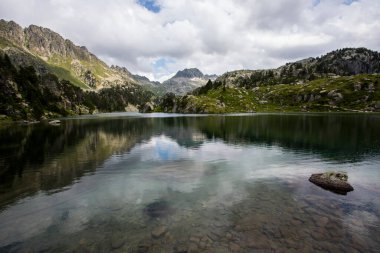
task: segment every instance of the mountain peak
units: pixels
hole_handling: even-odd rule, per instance
[[[1,19],[0,22],[0,36],[20,46],[24,43],[24,32],[22,27],[13,21],[7,21],[3,19]]]
[[[204,75],[199,69],[195,68],[191,68],[187,69],[187,68],[181,71],[178,71],[174,77],[172,78],[193,78],[197,77],[198,78],[202,78]]]
[[[7,21],[0,19],[0,39],[4,41],[5,45],[10,45],[7,53],[14,62],[18,65],[32,65],[37,66],[36,60],[39,63],[38,71],[44,73],[49,72],[49,69],[60,78],[70,81],[81,87],[88,87],[96,89],[114,85],[136,83],[129,71],[124,68],[117,72],[99,59],[84,46],[75,45],[72,41],[63,37],[58,33],[48,28],[35,25],[30,25],[24,29],[13,21]],[[11,49],[16,46],[20,49],[16,51]],[[32,55],[38,57],[29,57]]]

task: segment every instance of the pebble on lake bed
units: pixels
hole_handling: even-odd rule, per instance
[[[345,195],[346,193],[354,190],[352,186],[347,182],[348,178],[347,173],[343,172],[325,172],[327,173],[312,174],[309,179],[309,181],[327,190],[329,190],[339,194],[343,194]]]
[[[156,239],[161,237],[166,234],[167,230],[168,229],[164,226],[161,226],[157,227],[154,229],[153,230],[151,233],[152,237]]]

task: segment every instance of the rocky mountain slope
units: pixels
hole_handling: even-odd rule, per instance
[[[37,72],[33,66],[26,67],[13,65],[7,54],[0,54],[0,120],[10,118],[16,120],[24,119],[29,120],[39,120],[49,118],[62,116],[93,113],[98,111],[101,112],[135,110],[142,108],[145,103],[151,101],[152,94],[142,89],[127,85],[116,85],[108,88],[104,88],[96,91],[84,90],[65,80],[61,80],[55,75],[51,73],[42,74]]]
[[[127,69],[113,66],[108,66],[85,48],[74,45],[71,41],[63,39],[60,35],[48,29],[32,25],[24,29],[13,21],[0,20],[0,94],[1,98],[0,105],[0,118],[24,119],[33,120],[75,114],[84,114],[99,111],[115,111],[136,110],[140,109],[153,98],[153,94],[141,85]]]
[[[117,69],[111,68],[84,47],[78,46],[69,40],[65,39],[60,35],[46,28],[32,25],[24,29],[13,21],[0,20],[0,49],[9,56],[12,62],[17,66],[21,66],[26,67],[31,65],[35,67],[38,72],[43,74],[48,72],[56,75],[62,79],[68,80],[74,84],[82,88],[99,89],[116,85],[136,84],[137,83],[133,78],[130,73],[126,73]]]
[[[120,111],[131,110],[152,111],[158,95],[164,95],[155,111],[194,113],[215,113],[261,111],[380,111],[379,77],[380,69],[380,53],[363,48],[347,48],[334,51],[320,57],[307,59],[287,64],[276,69],[260,70],[241,70],[228,72],[219,77],[212,75],[204,75],[200,70],[193,68],[180,71],[170,79],[162,83],[150,81],[148,78],[130,73],[126,68],[115,66],[108,66],[85,48],[76,45],[49,29],[32,25],[24,29],[15,22],[0,20],[0,104],[0,118],[25,119],[29,120],[76,114],[92,113],[98,111]]]
[[[310,58],[300,61],[287,64],[276,69],[262,70],[244,70],[229,72],[199,88],[185,96],[177,96],[173,94],[167,94],[155,111],[191,113],[220,113],[266,111],[380,111],[380,53],[362,48],[348,48],[334,51],[318,58]]]
[[[287,64],[276,69],[260,70],[239,70],[225,73],[215,81],[228,87],[245,87],[250,88],[263,85],[288,84],[302,83],[316,79],[325,77],[344,76],[363,74],[380,73],[380,53],[363,48],[346,48],[333,51],[320,57],[314,58],[310,58]]]
[[[195,89],[200,87],[206,84],[209,79],[214,80],[218,77],[215,75],[205,75],[199,70],[195,68],[189,68],[191,69],[186,69],[177,72],[175,76],[174,76],[168,80],[163,82],[161,87],[162,93],[173,93],[179,95],[183,95],[194,90]]]

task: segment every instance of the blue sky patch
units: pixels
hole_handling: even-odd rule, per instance
[[[342,3],[346,5],[350,5],[354,2],[360,1],[358,0],[342,0]],[[318,6],[316,5],[320,4],[321,0],[312,0],[313,6]]]
[[[145,8],[150,11],[156,13],[160,12],[161,8],[156,2],[155,0],[138,0],[137,3]]]
[[[359,0],[344,0],[343,3],[347,5],[351,5],[353,2],[357,2]]]
[[[153,63],[153,68],[157,70],[160,69],[165,69],[167,66],[167,64],[174,63],[174,61],[170,59],[166,58],[160,58]]]
[[[313,1],[313,6],[317,6],[320,2],[320,0],[313,0],[312,3]]]

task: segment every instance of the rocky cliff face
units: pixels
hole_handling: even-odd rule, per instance
[[[120,69],[113,69],[107,66],[104,62],[100,60],[85,47],[76,45],[50,29],[32,25],[24,29],[13,21],[0,20],[0,36],[8,42],[2,46],[2,50],[8,54],[13,62],[17,65],[27,66],[26,63],[35,66],[35,64],[30,64],[31,60],[26,58],[34,58],[24,56],[29,54],[43,60],[49,65],[44,68],[37,68],[43,73],[52,72],[62,79],[66,79],[83,88],[98,89],[108,87],[115,85],[130,85],[137,84],[129,71],[120,71]]]
[[[0,21],[0,36],[3,37],[21,47],[24,45],[25,38],[24,37],[24,32],[23,28],[16,23],[12,21],[8,22],[2,19]]]
[[[202,72],[199,69],[195,68],[191,68],[189,69],[185,69],[181,71],[178,71],[174,77],[172,78],[203,78],[204,76]]]
[[[344,49],[336,50],[317,58],[309,58],[299,61],[287,64],[276,69],[260,70],[242,70],[227,72],[217,79],[218,84],[228,87],[255,87],[265,85],[288,84],[294,84],[301,83],[323,77],[346,76],[361,74],[367,74],[380,73],[380,53],[363,48],[346,48]]]
[[[74,45],[74,43],[69,40],[65,40],[62,36],[54,32],[49,29],[33,25],[31,25],[24,30],[25,40],[25,46],[31,51],[36,53],[40,56],[50,58],[55,54],[59,55],[63,57],[81,60],[86,61],[96,61],[101,62],[95,55],[91,54],[85,47],[81,47]]]

